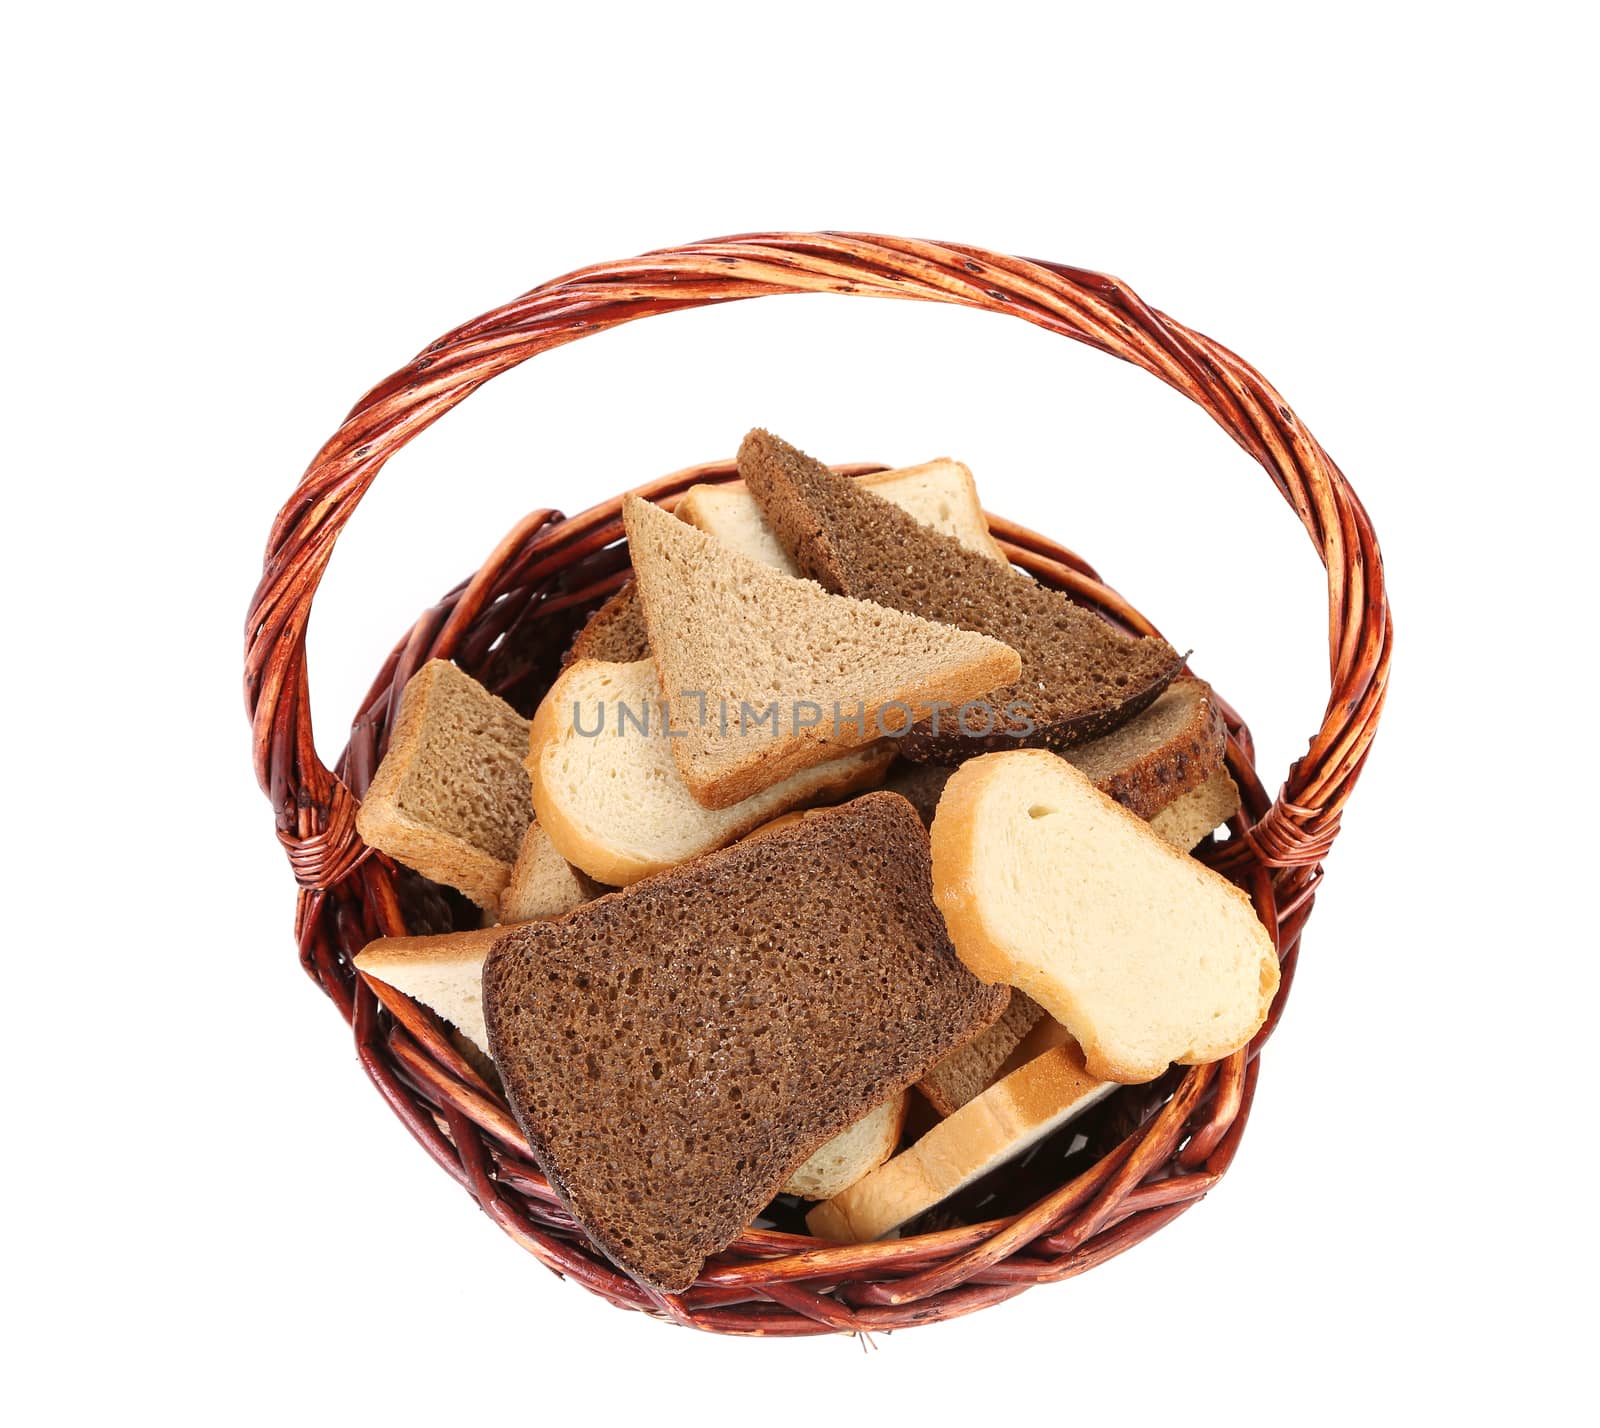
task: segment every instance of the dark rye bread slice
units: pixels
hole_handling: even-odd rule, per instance
[[[932,896],[928,838],[910,805],[893,794],[873,793],[635,884],[553,921],[515,928],[494,945],[484,970],[484,1008],[490,1047],[516,1118],[555,1191],[597,1245],[627,1273],[656,1289],[677,1293],[692,1284],[707,1258],[731,1242],[814,1151],[997,1019],[1006,1002],[1006,988],[984,986],[957,961]]]
[[[738,454],[738,471],[760,504],[767,521],[800,570],[826,588],[997,638],[1019,652],[1023,671],[1016,684],[988,696],[995,720],[991,731],[970,736],[957,723],[956,710],[945,711],[937,733],[927,721],[904,738],[901,752],[916,761],[955,762],[986,750],[1034,746],[1060,750],[1112,729],[1152,703],[1180,671],[1182,658],[1160,638],[1131,638],[1069,597],[964,548],[959,542],[930,529],[764,430],[748,433]],[[967,727],[983,729],[983,715],[975,711]]]
[[[1224,769],[1226,734],[1221,712],[1208,683],[1187,675],[1174,682],[1150,706],[1110,733],[1064,750],[1062,756],[1084,772],[1100,790],[1148,821]],[[883,786],[908,798],[925,824],[930,825],[944,787],[955,767],[896,760]]]

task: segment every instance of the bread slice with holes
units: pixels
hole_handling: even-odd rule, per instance
[[[679,1293],[695,1281],[706,1259],[732,1241],[815,1152],[998,1016],[1004,995],[978,981],[956,959],[931,896],[926,835],[910,806],[894,795],[876,792],[583,905],[561,919],[515,928],[495,943],[484,970],[484,1008],[491,1050],[514,1114],[558,1196],[595,1243],[627,1273],[658,1290]]]
[[[933,762],[956,763],[981,747],[1043,746],[1060,749],[1107,732],[1150,705],[1177,675],[1183,660],[1163,639],[1130,637],[1062,593],[964,548],[765,431],[755,430],[741,444],[738,468],[783,547],[803,572],[826,588],[999,639],[1021,655],[1021,675],[1013,686],[989,695],[998,716],[992,721],[960,723],[951,713],[915,728],[901,744],[906,756]]]
[[[821,1201],[839,1194],[888,1159],[897,1148],[905,1121],[909,1097],[907,1092],[900,1092],[882,1103],[821,1147],[791,1175],[782,1188],[783,1192],[807,1199]]]
[[[357,828],[365,842],[436,882],[455,888],[493,914],[519,853],[533,811],[523,764],[529,724],[504,702],[450,662],[435,659],[427,663],[406,683],[389,745],[357,814]]]
[[[1140,1083],[1160,1075],[1171,1063],[1198,1064],[1222,1058],[1247,1043],[1265,1019],[1280,978],[1273,941],[1242,890],[1163,840],[1150,826],[1097,789],[1081,771],[1048,750],[1019,750],[982,756],[961,766],[946,785],[931,831],[936,896],[962,960],[987,982],[1018,987],[1047,1010],[1082,1046],[1090,1073],[1098,1079]]]
[[[1008,558],[990,534],[970,471],[963,463],[942,459],[914,466],[859,475],[853,479],[929,527],[958,539],[966,547],[1005,566]],[[678,501],[673,513],[743,555],[791,575],[798,574],[742,481],[716,485],[704,484],[691,487]],[[648,638],[634,585],[631,581],[597,609],[575,639],[563,663],[585,658],[626,663],[649,656]]]
[[[543,700],[532,723],[526,765],[539,824],[560,857],[599,883],[621,887],[725,845],[789,809],[837,801],[879,782],[894,753],[883,741],[801,771],[735,804],[710,810],[695,801],[678,772],[667,733],[655,668],[649,660],[620,665],[585,661],[567,667]]]
[[[794,579],[727,550],[720,543],[634,496],[624,505],[624,516],[653,657],[670,721],[671,745],[681,776],[698,802],[710,809],[724,809],[823,761],[880,739],[885,732],[926,716],[934,699],[959,704],[1015,679],[1020,666],[1016,652],[994,639],[824,591],[811,581]]]
[[[961,1106],[907,1149],[806,1215],[808,1228],[818,1237],[839,1243],[878,1240],[1012,1158],[1017,1157],[1117,1088],[1090,1074],[1077,1047],[1067,1044],[1045,1051]]]

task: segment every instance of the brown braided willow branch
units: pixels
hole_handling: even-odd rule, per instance
[[[1072,1277],[1140,1242],[1205,1195],[1231,1164],[1247,1120],[1263,1045],[1278,1022],[1325,857],[1369,749],[1384,699],[1392,636],[1379,550],[1366,512],[1336,466],[1262,375],[1222,346],[1151,308],[1114,278],[957,245],[853,234],[764,234],[717,240],[579,270],[452,331],[364,397],[314,460],[274,525],[248,623],[244,693],[253,722],[255,765],[300,887],[296,929],[302,962],[352,1025],[367,1072],[414,1136],[507,1233],[546,1265],[617,1303],[718,1333],[782,1335],[897,1328],[969,1313],[1041,1282]],[[503,1101],[427,1010],[354,977],[348,961],[374,935],[444,929],[467,913],[360,843],[353,816],[384,745],[388,715],[408,677],[431,656],[452,657],[527,712],[548,684],[560,651],[585,614],[626,577],[619,498],[571,519],[541,509],[511,531],[480,570],[427,612],[387,658],[335,771],[319,762],[312,739],[304,638],[314,596],[337,537],[389,457],[489,379],[539,353],[646,316],[763,296],[809,292],[925,300],[1008,314],[1136,364],[1200,405],[1260,464],[1299,517],[1327,570],[1330,695],[1321,721],[1274,802],[1255,776],[1250,732],[1229,709],[1229,760],[1246,798],[1231,837],[1206,855],[1249,890],[1277,942],[1285,973],[1274,1013],[1247,1052],[1109,1098],[1082,1148],[1014,1170],[1012,1193],[968,1211],[974,1220],[880,1244],[831,1247],[780,1227],[749,1230],[682,1296],[654,1296],[618,1273],[577,1230],[534,1165]],[[1132,629],[1152,628],[1078,557],[1034,532],[993,517],[994,530],[1016,562]],[[677,473],[644,490],[665,501],[696,481],[730,478],[727,463]]]

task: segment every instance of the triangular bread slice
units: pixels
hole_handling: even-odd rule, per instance
[[[1163,639],[1130,637],[1064,594],[968,550],[765,431],[755,430],[742,443],[737,466],[781,543],[803,573],[831,590],[999,638],[1021,655],[1022,675],[1015,688],[993,694],[991,701],[1004,715],[980,731],[950,718],[914,729],[902,744],[906,756],[941,763],[959,762],[980,747],[1015,748],[1019,742],[1058,749],[1107,732],[1149,705],[1179,672],[1183,660]]]
[[[1089,1074],[1079,1050],[1070,1044],[1049,1049],[971,1099],[906,1150],[806,1215],[808,1228],[820,1238],[838,1242],[862,1242],[880,1239],[1008,1160],[1019,1155],[1117,1088]]]
[[[647,659],[623,665],[580,660],[563,671],[534,714],[526,766],[539,825],[561,857],[601,884],[624,886],[730,843],[781,813],[798,806],[833,802],[878,783],[894,754],[884,741],[805,769],[729,807],[708,810],[694,799],[677,770],[666,729],[655,666]]]
[[[811,581],[794,579],[737,554],[646,501],[630,496],[623,511],[652,652],[669,712],[673,754],[690,793],[706,808],[725,808],[810,767],[926,718],[936,700],[959,706],[1015,679],[1021,666],[1015,651],[997,640],[824,591]]]
[[[485,1056],[490,1055],[482,1002],[482,970],[492,944],[510,930],[506,925],[437,935],[378,938],[368,944],[352,963],[358,971],[400,991],[414,1001],[428,1007],[467,1038]]]
[[[1019,987],[1077,1038],[1094,1077],[1125,1082],[1151,1081],[1173,1063],[1198,1064],[1220,1059],[1244,1045],[1263,1023],[1280,978],[1274,943],[1243,891],[1165,841],[1145,823],[1094,787],[1082,772],[1048,750],[1019,750],[982,756],[961,766],[945,787],[931,831],[936,896],[962,960],[986,981]]]
[[[353,961],[357,970],[431,1009],[464,1036],[486,1059],[490,1054],[484,1021],[482,995],[483,966],[492,945],[510,928],[501,926],[432,936],[379,938],[369,943]],[[883,1102],[818,1149],[782,1186],[784,1193],[821,1201],[839,1193],[892,1155],[900,1139],[909,1097],[902,1092]]]
[[[813,1153],[998,1016],[1004,996],[975,979],[956,959],[931,896],[926,835],[909,804],[893,794],[874,793],[585,904],[560,920],[525,924],[496,941],[484,970],[484,1008],[490,1043],[512,1110],[552,1188],[597,1245],[632,1277],[665,1292],[680,1292],[694,1282],[706,1260],[741,1232]]]
[[[1006,566],[1009,560],[989,531],[970,470],[962,463],[943,458],[931,462],[861,475],[852,478],[883,499],[904,509],[922,524],[958,539],[964,547]],[[703,484],[689,488],[675,505],[673,514],[746,556],[791,575],[798,573],[743,482]],[[597,609],[572,642],[563,664],[584,658],[624,663],[649,657],[648,637],[632,580]]]
[[[855,484],[907,512],[922,525],[958,540],[966,549],[1005,566],[1010,562],[990,533],[970,469],[958,461],[943,459],[854,477]],[[743,555],[793,576],[801,574],[767,522],[756,499],[743,482],[694,485],[680,499],[673,513]]]

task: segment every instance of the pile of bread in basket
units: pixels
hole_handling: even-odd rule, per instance
[[[641,1284],[677,1293],[780,1194],[804,1197],[810,1232],[832,1242],[884,1238],[1036,1144],[1118,1087],[1233,1053],[1261,1027],[1279,981],[1273,942],[1243,892],[1189,854],[1239,808],[1215,698],[1165,640],[1133,636],[1010,564],[990,535],[967,468],[947,460],[852,479],[759,429],[741,444],[738,484],[694,487],[670,511],[633,497],[623,507],[633,579],[590,618],[530,723],[452,664],[433,660],[411,679],[357,823],[366,843],[483,909],[481,929],[374,941],[355,960],[360,973],[430,1008],[491,1064],[536,1162],[594,1244]]]

